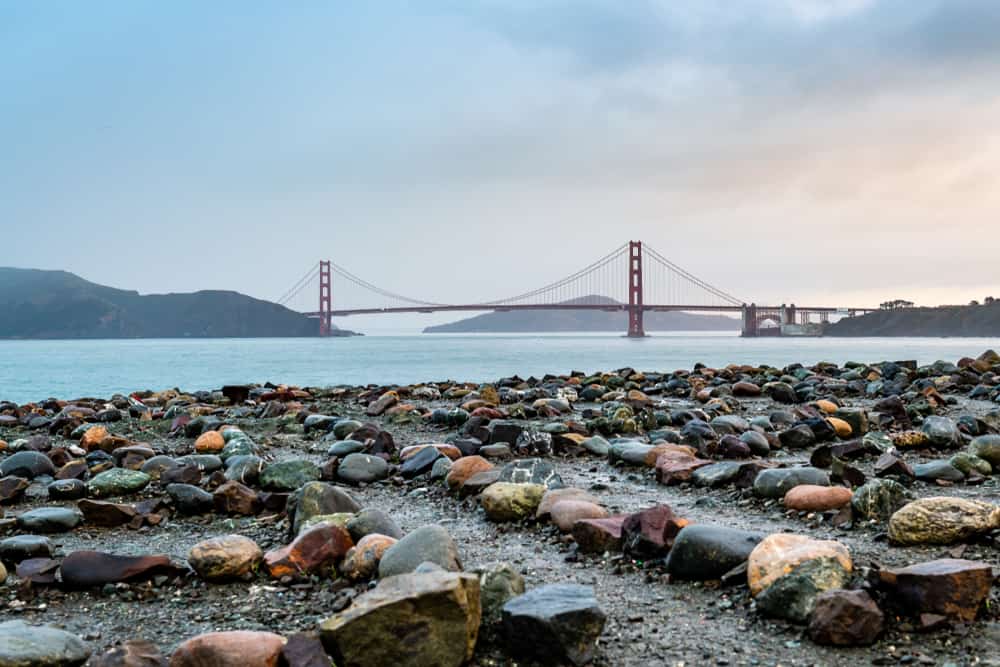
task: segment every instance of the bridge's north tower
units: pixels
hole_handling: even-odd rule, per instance
[[[645,337],[643,322],[643,270],[642,266],[643,254],[641,241],[629,241],[628,269],[629,323],[627,336],[631,338],[640,338]]]

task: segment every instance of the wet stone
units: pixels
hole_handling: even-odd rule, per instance
[[[76,635],[49,626],[29,625],[20,620],[0,621],[0,665],[15,667],[48,667],[81,665],[91,656],[91,649]]]
[[[87,486],[82,480],[76,479],[55,480],[46,487],[49,498],[53,500],[76,500],[85,497],[87,493]]]
[[[56,472],[55,467],[50,459],[44,454],[34,451],[21,451],[13,454],[0,462],[0,477],[14,476],[29,479],[41,476],[54,476]]]
[[[29,532],[54,533],[66,532],[75,528],[81,523],[81,517],[79,513],[70,509],[58,507],[44,507],[25,512],[17,517],[18,528]]]
[[[49,539],[43,536],[25,534],[6,538],[0,541],[0,561],[16,564],[24,560],[35,558],[50,558],[53,553],[53,546]]]
[[[458,572],[462,569],[456,544],[446,529],[437,525],[428,525],[417,529],[406,535],[384,553],[379,565],[379,574],[381,578],[412,572],[422,563],[429,561],[448,571]]]
[[[811,467],[798,467],[796,468],[779,468],[762,470],[754,480],[753,489],[757,496],[765,498],[783,498],[786,493],[796,486],[804,484],[823,486],[829,486],[830,482],[827,473],[819,469]]]
[[[502,467],[498,481],[503,482],[540,484],[550,489],[563,488],[565,485],[556,470],[553,464],[542,459],[535,458],[519,460],[509,463]]]
[[[883,586],[889,591],[892,601],[903,612],[910,615],[925,614],[937,614],[956,621],[970,622],[974,620],[980,607],[988,595],[993,581],[992,567],[987,563],[949,558],[921,563],[902,568],[882,570],[879,574]]]
[[[512,653],[532,660],[555,664],[566,662],[573,665],[585,665],[595,656],[597,640],[603,630],[606,617],[597,602],[592,588],[576,584],[552,584],[533,589],[507,602],[502,609],[502,622],[507,644]]]
[[[839,646],[863,646],[872,644],[884,630],[884,615],[868,593],[861,590],[833,589],[817,595],[808,630],[810,638],[817,644]]]
[[[160,574],[176,575],[184,571],[180,568],[174,565],[166,555],[128,556],[91,551],[77,551],[68,555],[62,562],[60,570],[63,583],[70,588],[83,588],[101,586],[105,584],[149,579]]]
[[[683,527],[675,538],[665,564],[666,570],[673,578],[685,580],[703,580],[718,579],[731,570],[747,560],[751,552],[763,538],[762,534],[719,526],[704,524],[694,524]]]

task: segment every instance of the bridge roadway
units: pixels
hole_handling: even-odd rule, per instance
[[[331,317],[372,314],[452,312],[469,311],[488,311],[505,312],[521,310],[590,310],[610,312],[627,312],[635,307],[625,304],[612,305],[588,304],[535,304],[506,306],[491,304],[468,304],[462,305],[411,306],[403,307],[343,309],[329,311]],[[733,312],[742,313],[747,307],[743,305],[657,305],[645,304],[640,307],[644,312],[671,312],[676,311],[699,312]],[[795,311],[822,314],[851,314],[869,312],[867,308],[810,307],[795,306]],[[784,306],[758,306],[756,310],[767,312],[780,312]],[[319,311],[302,313],[308,317],[318,318],[322,315]]]

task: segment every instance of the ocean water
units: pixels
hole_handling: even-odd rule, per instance
[[[214,389],[228,383],[267,382],[322,386],[339,384],[400,383],[434,380],[487,381],[514,374],[522,376],[613,369],[629,366],[646,371],[671,371],[701,362],[714,367],[734,363],[782,365],[801,363],[915,359],[921,363],[975,356],[990,348],[1000,349],[1000,338],[778,338],[744,339],[733,333],[673,332],[636,340],[618,334],[426,335],[377,335],[348,338],[79,340],[40,341],[0,341],[0,399],[22,403],[47,398],[102,397],[144,389],[180,388],[184,390]]]

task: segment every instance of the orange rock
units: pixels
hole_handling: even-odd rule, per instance
[[[666,485],[674,485],[689,481],[696,470],[714,462],[688,455],[667,453],[660,456],[656,462],[656,475],[659,482]]]
[[[828,417],[827,420],[833,427],[838,437],[843,438],[848,438],[852,435],[853,429],[849,423],[841,419],[833,417]]]
[[[379,563],[385,551],[396,543],[397,539],[381,534],[373,533],[363,537],[357,544],[348,551],[340,567],[341,572],[350,579],[358,580],[371,578],[377,571]]]
[[[230,631],[203,634],[188,640],[177,647],[170,659],[169,667],[277,667],[285,641],[284,637],[273,633],[249,631]]]
[[[462,457],[453,463],[446,477],[446,482],[450,490],[455,490],[461,487],[468,478],[477,473],[492,469],[494,466],[484,458],[475,454],[474,456]]]
[[[671,458],[677,459],[682,458],[690,458],[696,455],[695,450],[689,446],[668,443],[653,446],[646,454],[644,462],[648,467],[655,467],[660,457],[666,455]]]
[[[215,454],[222,451],[225,446],[225,441],[221,433],[213,430],[202,433],[196,440],[194,446],[196,452],[200,454]]]
[[[414,445],[408,446],[402,449],[399,455],[402,462],[425,449],[432,447],[436,449],[442,454],[453,460],[456,460],[462,457],[461,451],[453,445],[447,444],[424,444],[420,445]]]
[[[815,404],[818,409],[824,413],[829,414],[833,414],[838,410],[838,406],[832,401],[825,399],[819,399]]]
[[[80,444],[83,449],[88,452],[101,448],[104,441],[108,438],[109,434],[106,428],[102,426],[94,426],[85,431],[81,439]]]
[[[606,509],[594,503],[583,500],[561,500],[553,505],[550,512],[552,522],[563,532],[571,531],[576,522],[585,519],[601,519],[610,516]]]
[[[278,578],[288,575],[293,576],[317,571],[326,566],[332,566],[354,546],[352,539],[345,528],[331,523],[322,523],[300,534],[290,545],[268,552],[264,556],[264,564],[271,577]]]
[[[799,485],[789,490],[785,495],[783,500],[785,507],[799,511],[823,511],[841,508],[851,503],[852,493],[850,489],[838,486]]]
[[[780,578],[788,574],[799,565],[807,561],[822,558],[834,558],[849,572],[853,569],[849,552],[845,546],[835,541],[818,540],[801,535],[779,533],[768,536],[757,545],[749,556],[747,577],[751,593],[755,597]]]

